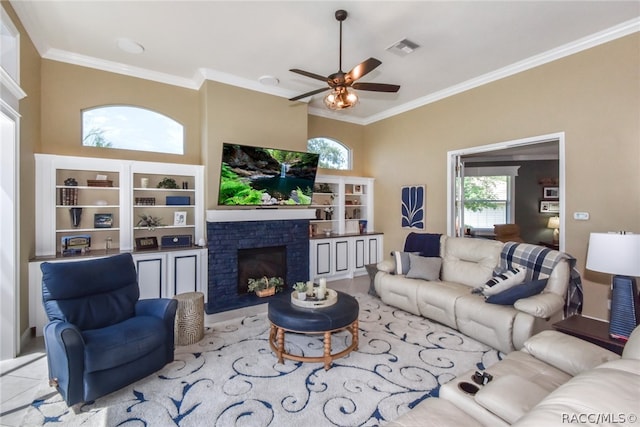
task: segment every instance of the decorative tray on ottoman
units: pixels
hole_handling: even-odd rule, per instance
[[[298,299],[298,292],[294,290],[291,294],[291,302],[295,305],[300,307],[311,308],[319,308],[328,307],[335,304],[337,301],[338,296],[336,291],[332,289],[327,288],[325,299],[319,300],[314,295],[313,297],[307,296],[306,300],[302,300]]]

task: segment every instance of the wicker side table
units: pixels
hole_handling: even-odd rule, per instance
[[[175,344],[180,346],[193,344],[201,340],[204,335],[204,294],[200,292],[190,292],[176,295],[173,298],[177,300],[178,304],[176,312],[174,332],[175,338]]]

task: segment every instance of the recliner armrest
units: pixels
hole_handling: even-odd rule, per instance
[[[175,317],[175,313],[177,308],[177,301],[173,299],[163,298],[159,298],[157,299],[146,299],[138,300],[135,307],[135,312],[136,316],[150,316],[165,319],[170,316],[172,322]]]
[[[518,310],[539,318],[550,318],[564,308],[564,299],[560,296],[553,293],[547,292],[520,299],[514,303],[514,307]]]
[[[50,380],[55,380],[56,387],[69,406],[84,400],[84,390],[83,379],[85,344],[81,332],[74,324],[57,320],[49,323],[44,327],[43,333],[47,350],[47,360]]]
[[[573,376],[597,366],[608,361],[620,359],[619,355],[586,341],[554,330],[545,330],[529,338],[524,344],[524,349],[534,357]]]
[[[379,271],[383,271],[387,273],[393,274],[395,270],[395,261],[393,260],[384,260],[380,262],[376,265],[376,266]]]

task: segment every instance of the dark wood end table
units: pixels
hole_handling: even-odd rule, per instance
[[[559,331],[582,339],[607,349],[621,355],[626,341],[623,341],[614,339],[609,336],[609,323],[586,317],[579,315],[575,315],[553,324],[554,329]]]

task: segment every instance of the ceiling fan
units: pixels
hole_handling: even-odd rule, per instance
[[[357,82],[357,80],[372,71],[382,63],[377,58],[370,58],[362,62],[347,73],[342,71],[342,23],[347,17],[347,12],[344,10],[336,10],[335,17],[340,24],[339,71],[326,77],[317,74],[298,69],[290,69],[290,71],[308,77],[326,82],[329,87],[322,88],[311,91],[289,99],[290,101],[294,101],[308,97],[325,91],[331,89],[331,92],[326,96],[324,101],[326,106],[331,109],[338,110],[351,107],[357,103],[357,96],[354,92],[349,90],[349,88],[360,90],[382,92],[398,92],[400,85],[377,83]]]

